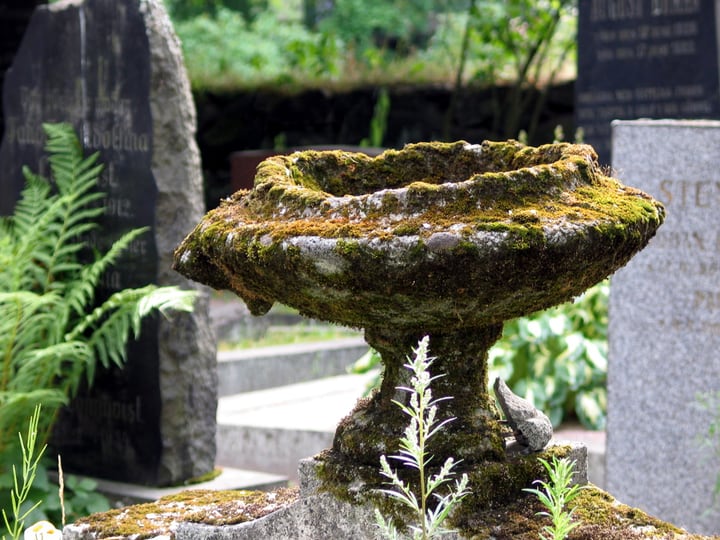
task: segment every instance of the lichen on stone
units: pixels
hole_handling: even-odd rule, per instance
[[[291,305],[307,316],[365,329],[365,340],[381,354],[384,367],[382,384],[377,392],[362,401],[340,422],[333,441],[332,456],[324,465],[325,481],[343,491],[356,475],[379,464],[379,456],[395,454],[407,420],[396,405],[399,387],[409,387],[403,363],[416,344],[427,335],[437,377],[433,395],[452,397],[439,405],[440,416],[455,419],[434,436],[429,452],[442,462],[449,457],[462,461],[471,478],[474,504],[492,505],[525,487],[536,464],[507,457],[497,411],[487,391],[487,351],[501,333],[503,321],[568,301],[615,271],[646,245],[664,219],[664,207],[649,196],[604,175],[590,146],[561,143],[532,148],[513,141],[472,144],[461,141],[453,143],[418,143],[374,157],[345,152],[302,152],[268,159],[259,166],[253,189],[237,193],[205,217],[176,250],[175,267],[180,273],[211,286],[233,290],[244,299],[253,313],[261,314],[275,302]]]
[[[73,524],[74,529],[82,530],[96,539],[111,538],[123,538],[139,540],[163,536],[173,540],[175,530],[180,523],[198,523],[212,525],[230,525],[254,520],[286,507],[296,501],[298,496],[297,489],[284,488],[272,492],[254,491],[246,491],[186,490],[174,495],[170,495],[153,502],[134,505],[99,513],[80,519]]]
[[[239,192],[209,213],[177,250],[175,268],[187,276],[217,288],[233,290],[260,312],[277,301],[297,308],[305,315],[359,327],[367,324],[405,326],[421,324],[431,330],[438,297],[452,299],[452,307],[465,326],[495,323],[571,299],[624,264],[650,238],[664,218],[661,203],[602,174],[592,147],[564,143],[531,148],[514,141],[473,145],[462,141],[454,143],[419,143],[375,157],[341,151],[319,152],[309,151],[270,158],[259,166],[253,190]],[[520,275],[517,265],[536,270]],[[447,279],[458,270],[457,279]]]

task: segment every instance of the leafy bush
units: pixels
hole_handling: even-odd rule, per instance
[[[496,113],[494,131],[501,133],[506,137],[514,137],[521,127],[520,120],[523,111],[532,109],[531,125],[525,127],[532,139],[545,98],[544,92],[535,103],[531,103],[532,94],[525,92],[526,87],[533,83],[545,86],[556,79],[561,69],[566,68],[576,49],[576,0],[505,0],[504,2],[488,1],[474,1],[475,9],[470,10],[472,33],[468,55],[485,60],[474,64],[470,78],[481,82],[506,80],[510,82],[510,90],[504,98],[497,97],[496,110],[510,111],[504,117],[504,125],[499,125],[501,115]]]
[[[551,81],[560,67],[573,66],[576,0],[442,0],[337,0],[328,8],[324,2],[305,0],[305,15],[297,2],[268,2],[261,0],[168,0],[170,12],[182,42],[190,78],[195,89],[244,88],[272,84],[311,86],[345,85],[349,83],[438,82],[447,83],[455,80],[459,69],[461,84],[470,80],[483,84],[504,80],[517,82],[518,91],[530,81]],[[469,28],[469,47],[463,47],[464,28]],[[499,105],[509,106],[522,97],[519,91],[513,94],[511,102]],[[506,126],[513,137],[517,132],[517,127]]]
[[[252,21],[259,13],[267,8],[268,4],[268,0],[165,0],[169,12],[174,19],[179,20],[187,20],[191,18],[206,14],[215,15],[220,9],[226,9],[239,12],[245,20]]]
[[[105,254],[97,253],[89,263],[80,262],[88,255],[83,236],[98,227],[97,220],[104,210],[100,204],[103,194],[95,190],[102,167],[97,162],[97,154],[83,158],[81,145],[69,124],[44,125],[48,138],[47,147],[53,183],[24,169],[26,184],[12,217],[0,219],[0,486],[8,487],[11,464],[22,462],[17,437],[22,420],[30,417],[37,403],[44,406],[37,428],[39,441],[44,444],[48,439],[58,408],[74,396],[83,379],[91,385],[97,365],[124,364],[128,338],[139,335],[142,319],[156,309],[168,315],[173,310],[191,311],[196,292],[152,285],[116,292],[98,306],[94,294],[103,273],[133,240],[148,231],[139,228],[122,235]],[[42,490],[45,472],[39,469],[33,487]],[[78,483],[75,492],[81,493],[86,490]],[[7,502],[0,500],[0,508]]]
[[[336,0],[332,9],[318,26],[322,32],[336,35],[351,46],[356,53],[375,47],[390,48],[399,53],[406,53],[412,49],[414,42],[422,41],[422,36],[427,34],[431,28],[433,9],[437,7],[435,0],[397,0],[390,2],[386,0]]]
[[[279,21],[272,11],[261,12],[252,22],[247,22],[240,13],[220,7],[214,15],[205,14],[183,21],[176,21],[176,29],[182,40],[186,64],[195,88],[221,87],[233,84],[241,87],[275,81],[290,81],[298,71],[304,73],[306,77],[314,77],[320,74],[330,78],[337,73],[341,46],[334,38],[317,33],[311,33],[298,20]]]
[[[585,426],[594,429],[604,429],[606,416],[607,338],[607,302],[609,290],[609,282],[603,282],[589,290],[572,304],[567,304],[505,323],[503,336],[491,349],[489,355],[490,369],[506,380],[515,393],[527,398],[548,415],[555,426],[561,423],[569,413],[574,413]]]

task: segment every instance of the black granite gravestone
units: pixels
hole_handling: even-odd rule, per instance
[[[153,283],[192,286],[170,270],[173,249],[204,213],[198,153],[194,140],[194,110],[177,43],[167,16],[158,1],[116,0],[89,0],[48,5],[36,10],[6,80],[3,96],[6,126],[0,153],[0,214],[11,213],[23,183],[22,165],[45,173],[42,122],[72,122],[87,153],[97,150],[105,167],[99,188],[107,194],[100,232],[86,238],[89,245],[105,251],[122,232],[145,225],[153,230],[136,239],[116,265],[104,275],[98,295],[101,300],[118,290]],[[67,469],[106,478],[153,485],[173,484],[209,472],[214,467],[216,390],[215,349],[209,330],[206,293],[192,315],[177,314],[170,324],[159,316],[144,321],[141,339],[130,344],[126,368],[99,371],[91,389],[84,391],[62,412],[52,442]]]
[[[21,41],[25,29],[36,6],[46,2],[42,0],[6,0],[0,4],[0,90],[3,85],[5,71],[9,68]],[[0,109],[0,137],[4,129],[4,123],[2,111]]]
[[[615,119],[658,118],[720,118],[720,77],[718,65],[717,6],[715,0],[581,0],[579,4],[578,37],[578,71],[576,89],[576,123],[584,132],[584,140],[595,147],[604,163],[610,163],[610,122]]]

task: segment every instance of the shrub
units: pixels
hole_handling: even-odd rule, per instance
[[[574,414],[587,428],[604,429],[606,417],[607,341],[607,304],[610,284],[606,281],[589,290],[574,302],[504,323],[503,337],[491,348],[489,355],[490,369],[507,381],[514,392],[527,398],[548,415],[556,427],[570,414]]]

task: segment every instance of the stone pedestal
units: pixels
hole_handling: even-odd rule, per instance
[[[321,470],[323,466],[322,458],[303,459],[299,464],[300,499],[292,505],[257,520],[237,525],[217,527],[199,524],[182,523],[176,531],[176,540],[206,539],[239,540],[253,540],[259,538],[271,538],[275,540],[311,540],[337,538],[352,540],[383,540],[375,523],[374,508],[368,501],[352,504],[340,499],[324,489]],[[570,446],[569,459],[576,462],[575,482],[583,485],[587,483],[587,450],[584,445],[565,441],[557,441],[547,449],[552,450],[553,446]],[[359,483],[349,487],[348,491],[360,501],[365,498],[362,493],[366,487]],[[450,540],[459,540],[465,537],[457,533],[443,536]]]

